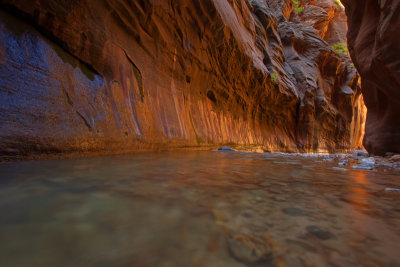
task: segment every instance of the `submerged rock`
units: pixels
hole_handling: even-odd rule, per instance
[[[369,154],[366,152],[357,152],[357,156],[362,157],[369,157]]]
[[[370,158],[364,158],[359,161],[359,163],[361,164],[352,166],[352,168],[356,169],[360,169],[371,170],[374,168],[375,164],[375,159],[372,157],[368,157]]]
[[[400,192],[400,188],[385,188],[385,191]]]
[[[229,147],[221,147],[217,149],[219,150],[217,151],[229,151],[234,152],[235,150]]]
[[[320,226],[311,225],[306,227],[307,232],[313,235],[322,240],[326,240],[334,238],[334,235],[330,232],[319,227]]]
[[[372,157],[367,158],[361,159],[360,163],[362,164],[360,165],[367,166],[374,166],[375,162],[375,159]]]
[[[398,154],[391,156],[390,159],[392,162],[400,162],[400,154]]]
[[[294,207],[286,207],[282,209],[283,212],[288,215],[293,216],[306,216],[306,212],[304,210]]]
[[[272,247],[269,243],[265,238],[249,236],[250,235],[232,235],[228,240],[228,244],[229,250],[232,256],[236,259],[240,261],[245,263],[252,264],[258,263],[258,264],[270,262],[272,259]]]
[[[355,169],[360,169],[369,170],[373,170],[374,168],[373,166],[363,165],[353,165],[352,168]]]

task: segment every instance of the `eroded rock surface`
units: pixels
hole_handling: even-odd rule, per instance
[[[341,0],[346,7],[346,12],[349,18],[348,25],[349,25],[348,40],[350,53],[355,65],[361,74],[362,82],[362,89],[365,99],[365,103],[368,108],[364,144],[367,150],[374,154],[383,155],[387,152],[391,152],[400,153],[400,54],[399,50],[400,44],[400,40],[399,36],[400,30],[400,1],[396,0],[381,1],[377,0]]]
[[[344,12],[334,1],[303,1],[304,9],[297,13],[292,1],[219,0],[185,1],[96,0],[70,1],[39,0],[34,2],[21,0],[5,0],[1,2],[0,45],[0,150],[2,155],[27,155],[32,153],[105,152],[119,153],[146,149],[233,144],[237,146],[255,146],[270,151],[342,151],[360,146],[365,111],[358,83],[359,78],[348,57],[335,52],[331,47],[334,43],[345,41]]]

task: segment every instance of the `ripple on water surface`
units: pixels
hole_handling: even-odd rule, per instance
[[[283,264],[290,266],[348,266],[359,265],[378,266],[400,266],[400,192],[384,188],[400,188],[399,172],[395,170],[377,169],[371,171],[354,169],[344,164],[337,166],[342,157],[314,156],[220,151],[216,152],[169,152],[70,160],[6,163],[0,165],[0,261],[2,266],[230,266],[271,266]]]

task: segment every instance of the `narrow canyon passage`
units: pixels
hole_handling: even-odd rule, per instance
[[[50,0],[0,0],[0,266],[306,266],[400,266],[400,38],[400,0]]]

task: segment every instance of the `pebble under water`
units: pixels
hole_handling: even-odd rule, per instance
[[[284,154],[202,151],[196,152],[163,152],[96,158],[5,163],[0,164],[0,266],[7,266],[356,266],[400,266],[400,192],[392,189],[400,188],[400,170],[379,168],[371,170],[351,168],[351,164],[340,164],[341,156],[300,156]]]

